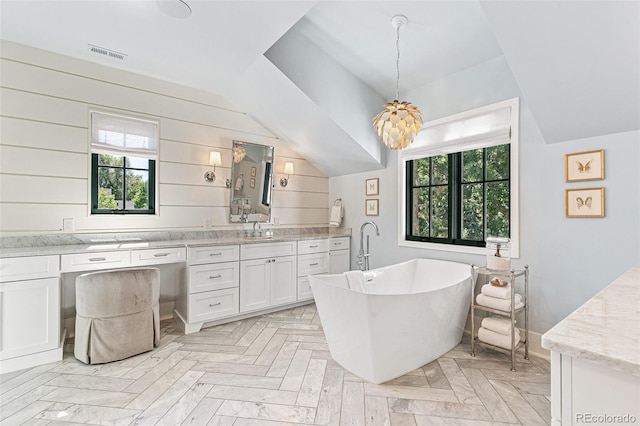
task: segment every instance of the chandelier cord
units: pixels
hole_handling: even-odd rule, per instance
[[[396,28],[397,32],[396,45],[397,54],[396,63],[397,76],[396,85],[396,94],[395,99],[399,101],[399,90],[400,70],[399,66],[400,58],[400,50],[399,45],[400,31],[400,27],[403,25],[397,25]]]

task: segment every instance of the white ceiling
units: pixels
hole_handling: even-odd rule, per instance
[[[385,167],[385,152],[376,141],[370,120],[384,103],[395,97],[396,70],[395,33],[390,17],[401,12],[409,17],[409,24],[400,31],[400,94],[408,92],[503,57],[518,88],[518,93],[528,105],[547,143],[638,129],[640,125],[639,2],[581,1],[497,1],[218,1],[186,0],[194,13],[187,19],[174,19],[162,13],[153,0],[97,1],[0,1],[0,38],[222,94],[277,136],[285,140],[329,176],[351,173]],[[87,43],[128,54],[126,61],[111,60],[88,52]]]

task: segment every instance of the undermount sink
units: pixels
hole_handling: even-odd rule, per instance
[[[246,235],[247,238],[256,239],[262,239],[267,240],[272,239],[275,237],[272,235],[263,235],[265,234],[259,235],[255,235],[250,233]]]

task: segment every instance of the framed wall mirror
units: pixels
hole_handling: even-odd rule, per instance
[[[231,189],[230,211],[229,222],[270,222],[271,206],[273,171],[274,150],[273,146],[268,146],[239,141],[233,141],[232,152]]]

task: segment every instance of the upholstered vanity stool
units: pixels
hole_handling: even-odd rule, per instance
[[[88,364],[97,364],[120,360],[152,349],[158,345],[160,336],[159,315],[159,270],[155,268],[142,268],[105,271],[84,274],[76,277],[76,313],[74,355],[79,360]]]

